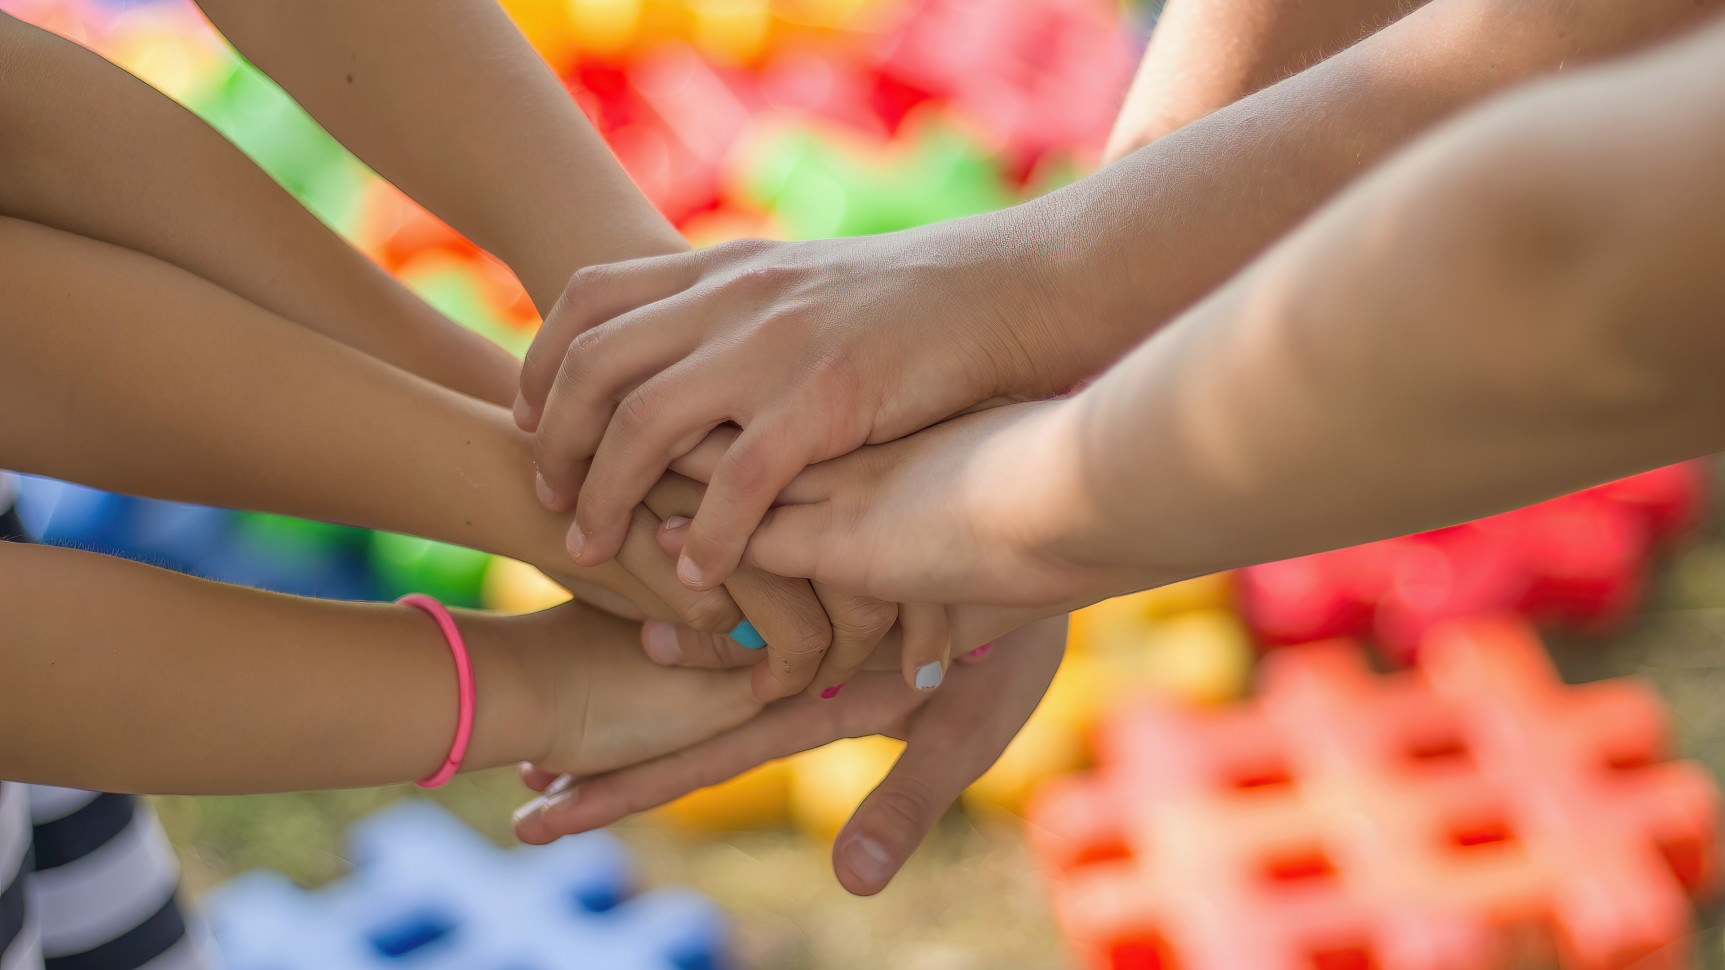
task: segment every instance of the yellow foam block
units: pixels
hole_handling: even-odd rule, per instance
[[[969,808],[989,806],[1019,813],[1029,793],[1045,778],[1082,768],[1086,758],[1086,730],[1112,703],[1124,685],[1112,663],[1090,656],[1068,656],[1057,673],[1041,703],[993,767],[965,791],[962,802]]]
[[[793,768],[789,761],[774,761],[758,767],[721,784],[698,790],[654,811],[651,817],[677,828],[695,831],[731,831],[767,828],[783,823],[787,819]]]
[[[861,802],[885,776],[903,749],[903,743],[888,737],[871,737],[840,740],[798,756],[792,762],[793,773],[790,797],[790,815],[794,824],[808,836],[825,841],[833,840]]]
[[[1187,701],[1203,704],[1219,704],[1239,698],[1248,688],[1257,653],[1249,630],[1237,615],[1228,609],[1202,609],[1180,614],[1164,620],[1153,632],[1144,654],[1144,683],[1153,689]]]
[[[689,0],[689,10],[692,17],[692,41],[697,48],[717,61],[735,64],[746,64],[758,59],[767,46],[772,26],[771,10],[767,0]]]
[[[535,568],[517,561],[495,556],[485,571],[481,591],[481,600],[487,609],[514,613],[539,611],[569,600],[571,594]]]
[[[1219,573],[1103,601],[1072,614],[1068,639],[1069,649],[1075,651],[1137,649],[1159,621],[1190,611],[1231,608],[1233,591],[1232,574]]]
[[[578,48],[597,53],[619,53],[628,47],[635,38],[645,14],[643,0],[565,0],[569,26]]]
[[[1239,698],[1248,685],[1256,654],[1246,626],[1228,609],[1193,610],[1156,621],[1134,620],[1135,640],[1116,649],[1074,653],[1067,656],[1038,709],[992,769],[968,789],[963,799],[968,807],[989,806],[1019,813],[1033,789],[1047,778],[1067,773],[1087,763],[1089,734],[1098,723],[1131,698],[1152,694],[1196,704],[1216,704]]]
[[[570,12],[564,0],[501,0],[502,5],[526,38],[559,75],[565,73],[575,61],[577,48]]]

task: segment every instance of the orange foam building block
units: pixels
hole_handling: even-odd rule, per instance
[[[1502,616],[1463,621],[1433,631],[1417,671],[1374,675],[1357,645],[1342,640],[1293,648],[1266,656],[1257,700],[1210,711],[1148,705],[1116,719],[1101,737],[1098,773],[1043,789],[1030,811],[1033,846],[1050,869],[1059,919],[1086,967],[1114,970],[1491,970],[1544,959],[1571,970],[1686,968],[1692,903],[1715,883],[1719,794],[1711,778],[1694,763],[1666,761],[1668,730],[1663,705],[1650,688],[1632,678],[1565,687],[1524,620]]]

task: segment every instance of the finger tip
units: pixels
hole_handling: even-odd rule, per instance
[[[680,659],[680,653],[675,626],[669,622],[653,619],[649,619],[642,624],[641,638],[644,651],[651,660],[662,666],[675,666]]]
[[[523,394],[518,392],[512,408],[512,414],[516,424],[522,431],[531,433],[536,430],[539,420],[538,409],[529,403]]]
[[[880,841],[866,835],[859,834],[841,838],[834,846],[834,871],[842,886],[853,895],[870,896],[878,893],[886,887],[897,872],[899,865]]]

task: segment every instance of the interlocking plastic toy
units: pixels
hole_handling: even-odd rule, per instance
[[[362,555],[365,532],[350,528],[281,517],[116,495],[82,486],[31,476],[20,476],[17,503],[26,531],[37,541],[105,552],[212,579],[300,595],[347,599],[375,599],[380,595]]]
[[[1114,722],[1105,733],[1099,773],[1045,788],[1031,810],[1035,850],[1051,869],[1058,914],[1085,966],[1113,970],[1307,970],[1497,970],[1530,955],[1570,970],[1686,968],[1692,900],[1715,885],[1719,792],[1699,765],[1667,761],[1666,713],[1651,688],[1628,678],[1571,687],[1560,683],[1526,621],[1508,616],[1466,620],[1431,633],[1419,669],[1378,677],[1355,645],[1337,640],[1267,655],[1258,700],[1207,713],[1148,703]]]
[[[273,872],[246,873],[205,898],[213,935],[227,970],[544,970],[600,968],[607,970],[716,970],[723,965],[726,924],[717,906],[690,890],[660,889],[635,895],[627,849],[602,831],[566,838],[548,847],[500,850],[431,802],[411,801],[382,812],[356,825],[350,839],[356,871],[329,887],[309,893]]]
[[[880,60],[881,74],[903,90],[952,104],[956,113],[985,134],[1009,175],[1022,180],[1047,152],[1078,152],[1093,164],[1123,99],[1136,59],[1135,47],[1117,27],[1115,9],[1088,0],[920,0],[901,28],[886,38]]]
[[[1241,612],[1262,640],[1272,646],[1338,637],[1373,636],[1388,658],[1411,663],[1426,630],[1446,620],[1495,611],[1517,611],[1539,622],[1598,633],[1620,626],[1641,602],[1646,575],[1655,552],[1678,541],[1694,527],[1704,506],[1707,477],[1704,463],[1689,461],[1465,525],[1241,570],[1239,582]]]

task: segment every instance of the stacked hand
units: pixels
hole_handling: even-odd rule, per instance
[[[716,784],[760,764],[842,738],[885,733],[908,743],[891,772],[866,800],[834,842],[835,870],[842,884],[853,893],[870,894],[883,889],[958,795],[992,765],[1038,704],[1060,662],[1064,646],[1065,620],[1041,621],[1000,639],[985,658],[957,666],[942,689],[931,693],[908,691],[891,673],[862,673],[839,697],[826,701],[803,696],[777,701],[739,725],[675,753],[616,771],[573,780],[541,767],[524,768],[524,781],[544,794],[517,813],[516,832],[525,842],[540,843],[605,825],[705,786]]]
[[[1040,398],[1076,383],[1097,363],[1052,332],[1052,283],[977,266],[1009,255],[957,244],[950,226],[868,239],[788,244],[749,242],[589,269],[575,275],[528,356],[515,418],[533,437],[542,505],[572,516],[567,545],[577,565],[595,567],[637,542],[641,501],[661,523],[657,543],[692,592],[736,586],[740,577],[807,577],[833,624],[833,646],[787,651],[756,668],[756,695],[773,701],[744,723],[664,758],[574,781],[541,764],[525,771],[529,785],[545,793],[517,817],[520,837],[536,842],[603,825],[770,760],[847,736],[885,732],[910,742],[897,767],[838,838],[835,865],[846,888],[866,894],[882,888],[957,794],[990,766],[1038,702],[1062,655],[1064,621],[1026,624],[1091,600],[1101,576],[1044,555],[1037,541],[1056,524],[1012,518],[1006,497],[1066,490],[1070,469],[1042,444],[1070,432],[1071,409],[1063,402],[991,405]],[[758,658],[707,623],[702,630],[650,620],[642,629],[643,648],[658,663],[711,669],[749,664]],[[922,322],[932,317],[948,325],[933,335]],[[1019,604],[1016,610],[943,604]],[[979,661],[950,668],[952,656]]]

